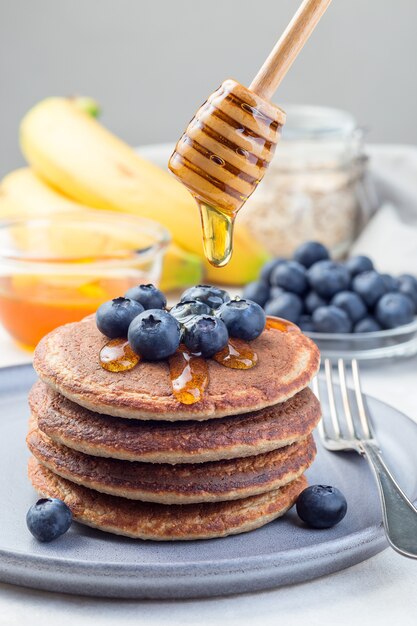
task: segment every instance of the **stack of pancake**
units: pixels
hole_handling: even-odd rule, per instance
[[[273,329],[266,330],[251,345],[258,355],[258,365],[248,370],[230,369],[208,359],[209,382],[201,401],[191,405],[182,404],[173,396],[168,362],[140,362],[133,370],[111,373],[100,366],[98,356],[107,339],[99,333],[92,318],[81,321],[58,328],[43,339],[36,350],[34,364],[39,377],[30,394],[31,421],[27,442],[32,455],[29,462],[29,476],[36,491],[43,496],[60,498],[68,504],[75,520],[101,530],[136,538],[160,540],[185,540],[218,537],[254,529],[284,514],[307,484],[304,473],[314,459],[315,447],[312,432],[320,417],[320,407],[308,385],[319,368],[319,354],[314,344],[299,331],[283,332]]]

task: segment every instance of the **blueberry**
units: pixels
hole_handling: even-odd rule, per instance
[[[97,327],[101,333],[110,338],[126,337],[129,326],[133,319],[143,312],[144,308],[140,303],[130,299],[120,297],[106,302],[99,307],[96,313],[96,323]]]
[[[212,309],[215,309],[219,307],[225,302],[230,301],[230,296],[226,291],[219,288],[207,285],[198,285],[188,289],[182,294],[181,301],[197,300],[206,304]]]
[[[360,295],[368,307],[373,307],[379,299],[386,293],[387,289],[384,281],[380,274],[374,271],[367,271],[356,276],[353,280],[352,286],[354,291],[359,295]]]
[[[312,265],[307,274],[311,288],[315,291],[322,297],[326,299],[330,299],[337,293],[348,289],[350,285],[350,275],[347,269],[342,265],[332,261],[327,260],[323,260]]]
[[[349,258],[346,262],[345,265],[352,277],[364,272],[371,271],[374,269],[373,262],[369,257],[363,255],[360,255]]]
[[[289,261],[285,263],[280,263],[273,271],[270,280],[272,285],[281,287],[287,291],[302,295],[307,290],[308,285],[304,266],[294,261]]]
[[[183,341],[183,337],[185,332],[185,327],[192,323],[192,322],[196,316],[205,315],[212,315],[212,309],[206,304],[196,300],[188,301],[180,302],[170,309],[170,313],[180,324],[180,342]]]
[[[266,304],[265,309],[266,314],[286,319],[294,323],[297,323],[303,309],[303,304],[301,298],[295,294],[284,292],[276,297],[275,299],[271,300]]]
[[[414,304],[414,312],[417,313],[417,281],[415,277],[408,274],[404,274],[398,277],[398,290],[403,294],[407,296],[411,299]]]
[[[413,304],[410,298],[402,293],[388,293],[381,297],[376,306],[375,311],[375,317],[382,327],[386,329],[394,328],[403,325],[410,323],[413,319],[414,315],[414,309]]]
[[[296,249],[293,256],[294,260],[303,265],[304,267],[309,268],[315,263],[319,261],[329,259],[329,255],[328,251],[325,246],[318,242],[314,241],[310,241],[302,244]]]
[[[177,320],[168,312],[160,309],[151,309],[145,311],[135,318],[129,327],[128,334],[128,340],[133,350],[142,357],[149,360],[161,360],[166,358],[173,354],[179,346],[180,340],[180,326]]]
[[[327,304],[326,300],[313,291],[310,291],[306,296],[304,300],[304,305],[307,312],[311,314],[318,308]]]
[[[385,285],[388,292],[394,292],[398,290],[398,286],[399,286],[398,280],[389,274],[381,274],[381,278],[383,279]]]
[[[361,297],[356,293],[349,291],[342,291],[335,295],[331,301],[331,304],[343,309],[347,314],[353,323],[354,323],[364,318],[367,314],[367,308]]]
[[[250,341],[255,339],[261,334],[265,327],[266,319],[265,312],[257,303],[250,300],[240,299],[235,299],[225,303],[216,311],[216,315],[225,323],[230,337],[234,337]]]
[[[417,290],[417,280],[416,276],[409,274],[402,274],[398,277],[398,281],[400,284],[404,282],[407,283],[412,284]]]
[[[191,352],[196,353],[201,353],[202,356],[208,358],[214,355],[227,345],[229,336],[225,323],[218,317],[206,315],[195,317],[193,323],[186,327],[184,337],[184,342]]]
[[[354,325],[353,332],[357,333],[376,332],[382,330],[381,326],[379,324],[375,319],[370,316],[364,318],[358,322]]]
[[[164,294],[152,284],[141,284],[131,288],[125,293],[125,297],[139,302],[145,310],[154,309],[163,309],[166,307],[167,301]]]
[[[330,528],[337,524],[345,517],[347,510],[347,504],[346,499],[340,490],[335,487],[322,485],[312,485],[303,490],[296,501],[296,509],[299,516],[307,525],[313,528],[320,529]]]
[[[271,286],[270,289],[270,295],[269,300],[273,300],[274,299],[280,295],[284,293],[288,293],[281,287],[275,286]]]
[[[211,308],[206,304],[202,302],[195,300],[187,301],[180,302],[170,309],[170,314],[180,323],[185,323],[189,321],[193,316],[206,314],[210,315],[212,312]]]
[[[314,332],[314,328],[311,316],[307,315],[301,315],[298,321],[298,325],[300,329],[304,332]]]
[[[69,528],[72,522],[72,515],[68,506],[61,500],[54,498],[42,498],[37,501],[36,504],[32,505],[28,511],[26,518],[27,527],[34,537],[42,542],[49,542],[64,534]]]
[[[269,286],[265,282],[261,281],[255,281],[246,285],[243,291],[243,298],[251,300],[263,307],[269,298]]]
[[[270,285],[270,280],[272,272],[279,264],[287,262],[285,258],[275,258],[265,263],[260,273],[259,279],[266,283]]]
[[[333,305],[321,307],[314,311],[312,318],[315,332],[332,333],[350,333],[352,328],[352,323],[349,317],[345,311]]]

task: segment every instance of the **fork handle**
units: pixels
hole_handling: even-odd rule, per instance
[[[384,462],[379,449],[373,442],[362,441],[360,445],[361,453],[366,457],[372,468],[377,481],[382,507],[384,528],[388,541],[396,551],[405,556],[417,559],[417,510],[402,491]]]

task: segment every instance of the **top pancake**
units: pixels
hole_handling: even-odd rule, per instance
[[[203,420],[254,411],[285,401],[307,386],[319,368],[319,352],[314,343],[299,331],[265,330],[259,338],[251,342],[251,346],[258,356],[258,364],[250,370],[235,370],[224,367],[213,360],[208,359],[209,382],[202,400],[192,405],[181,404],[173,395],[167,362],[140,362],[133,370],[117,373],[104,370],[99,364],[99,352],[108,340],[97,330],[94,319],[90,317],[81,321],[61,326],[42,339],[35,352],[34,367],[42,380],[67,398],[93,411],[126,418],[176,421],[186,419]]]

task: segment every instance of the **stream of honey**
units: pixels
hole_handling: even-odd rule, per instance
[[[232,257],[234,220],[238,212],[260,182],[272,158],[285,115],[281,110],[268,103],[234,81],[226,80],[208,99],[197,112],[178,142],[169,162],[169,167],[176,177],[186,186],[197,202],[200,211],[205,255],[211,264],[217,267],[225,266]]]

